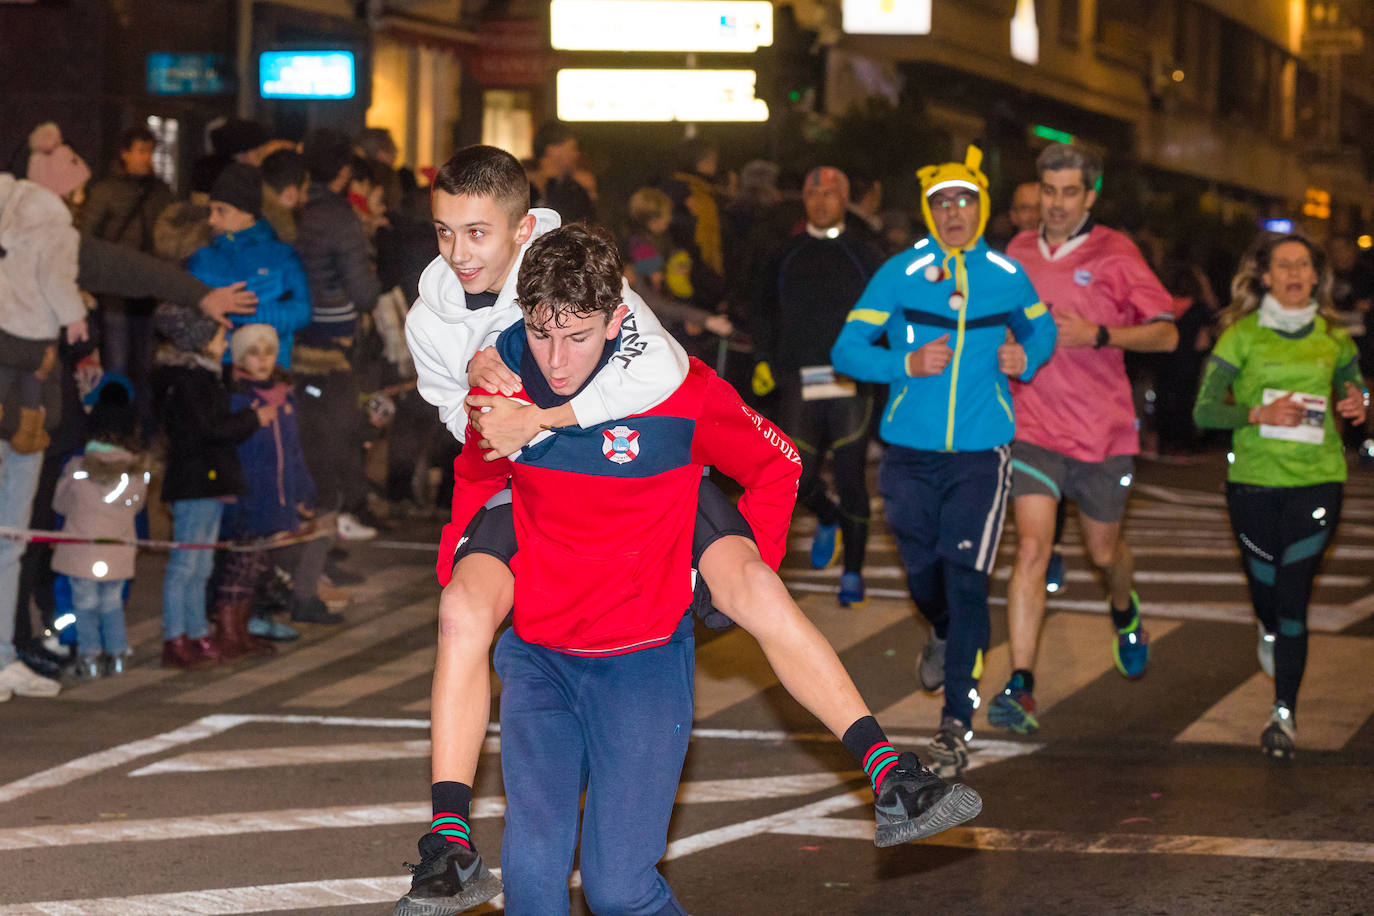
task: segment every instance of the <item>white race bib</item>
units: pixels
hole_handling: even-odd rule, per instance
[[[832,399],[855,396],[857,392],[856,383],[851,379],[837,374],[831,365],[801,367],[802,397],[804,401]]]
[[[1263,392],[1262,404],[1266,406],[1290,393],[1294,402],[1304,409],[1304,413],[1298,424],[1292,427],[1263,424],[1259,425],[1261,437],[1317,444],[1324,442],[1324,423],[1328,399],[1324,396],[1267,388]]]

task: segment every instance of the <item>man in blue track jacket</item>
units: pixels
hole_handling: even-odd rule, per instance
[[[989,639],[988,580],[997,552],[1011,479],[1010,443],[1015,426],[1008,376],[1028,380],[1053,351],[1056,327],[1019,264],[989,249],[982,236],[990,209],[981,151],[971,146],[964,162],[928,166],[919,171],[929,237],[883,264],[851,311],[830,355],[836,371],[862,381],[888,383],[890,390],[880,432],[889,445],[878,477],[888,520],[898,543],[912,598],[932,627],[917,671],[926,690],[946,689],[941,723],[930,752],[943,773],[957,773],[966,767],[973,712],[979,704],[977,685]]]

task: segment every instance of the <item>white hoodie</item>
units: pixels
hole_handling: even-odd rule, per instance
[[[419,283],[419,297],[407,315],[406,339],[417,370],[419,394],[438,408],[441,421],[462,442],[468,421],[462,403],[469,392],[467,365],[479,349],[493,345],[499,334],[523,316],[515,295],[519,267],[531,242],[560,225],[560,216],[551,209],[533,208],[536,225],[491,308],[467,310],[464,290],[445,258],[438,256],[425,268]],[[630,358],[610,361],[570,403],[580,426],[589,427],[645,411],[664,401],[680,386],[687,374],[687,356],[679,344],[669,336],[643,300],[623,282],[622,293],[629,311],[621,332],[621,351]]]

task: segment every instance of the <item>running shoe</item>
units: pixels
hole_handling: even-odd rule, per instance
[[[838,524],[818,524],[817,530],[812,542],[810,554],[810,561],[813,568],[824,569],[838,560],[841,547]]]
[[[1130,598],[1133,615],[1132,620],[1127,626],[1117,629],[1113,644],[1113,656],[1117,668],[1123,676],[1134,679],[1143,676],[1148,662],[1149,654],[1149,639],[1148,634],[1141,624],[1138,595],[1133,589]],[[1109,612],[1111,607],[1109,599]]]
[[[272,617],[254,616],[249,619],[247,626],[248,634],[261,639],[284,642],[294,641],[300,637],[300,632]]]
[[[1260,667],[1265,674],[1272,679],[1275,675],[1275,666],[1274,655],[1276,635],[1267,631],[1262,623],[1257,622],[1259,634],[1257,648],[1257,654]]]
[[[1035,715],[1036,707],[1034,698],[1030,691],[1026,690],[1023,678],[1018,674],[1014,674],[1002,692],[993,697],[990,703],[987,715],[989,724],[1022,735],[1033,734],[1038,728],[1038,721]]]
[[[363,522],[354,513],[340,512],[337,518],[337,529],[339,537],[346,541],[365,541],[375,539],[378,533],[376,528]]]
[[[968,767],[968,747],[967,742],[973,735],[968,726],[956,718],[947,716],[943,719],[929,748],[929,752],[937,773],[941,776],[958,776]]]
[[[861,606],[866,603],[865,587],[862,576],[858,573],[846,572],[841,575],[838,597],[839,604],[843,607],[854,607]]]
[[[934,693],[942,689],[944,682],[945,657],[947,640],[939,638],[932,628],[922,649],[917,668],[918,678],[924,690]]]
[[[501,880],[487,869],[480,854],[474,849],[460,843],[449,841],[439,834],[427,833],[419,839],[420,865],[404,864],[412,873],[412,884],[409,892],[397,901],[394,912],[397,916],[453,916],[489,900],[503,891]]]
[[[1065,590],[1065,568],[1062,553],[1058,550],[1054,550],[1047,566],[1045,587],[1048,594],[1062,594]]]
[[[930,836],[972,819],[982,811],[982,799],[976,791],[962,784],[949,784],[923,765],[914,753],[905,752],[899,755],[898,764],[883,780],[875,805],[876,826],[874,840],[875,846],[886,847]]]
[[[1280,760],[1290,759],[1295,754],[1295,718],[1293,712],[1286,706],[1280,703],[1275,703],[1267,725],[1261,735],[1260,741],[1263,752],[1267,755]]]

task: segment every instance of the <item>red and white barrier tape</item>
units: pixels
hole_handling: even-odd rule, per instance
[[[314,528],[300,529],[288,535],[245,541],[228,541],[212,543],[193,543],[154,539],[94,538],[72,536],[61,532],[0,526],[0,540],[38,543],[65,544],[121,545],[155,549],[218,550],[233,552],[256,552],[335,536],[334,514],[318,519]]]

